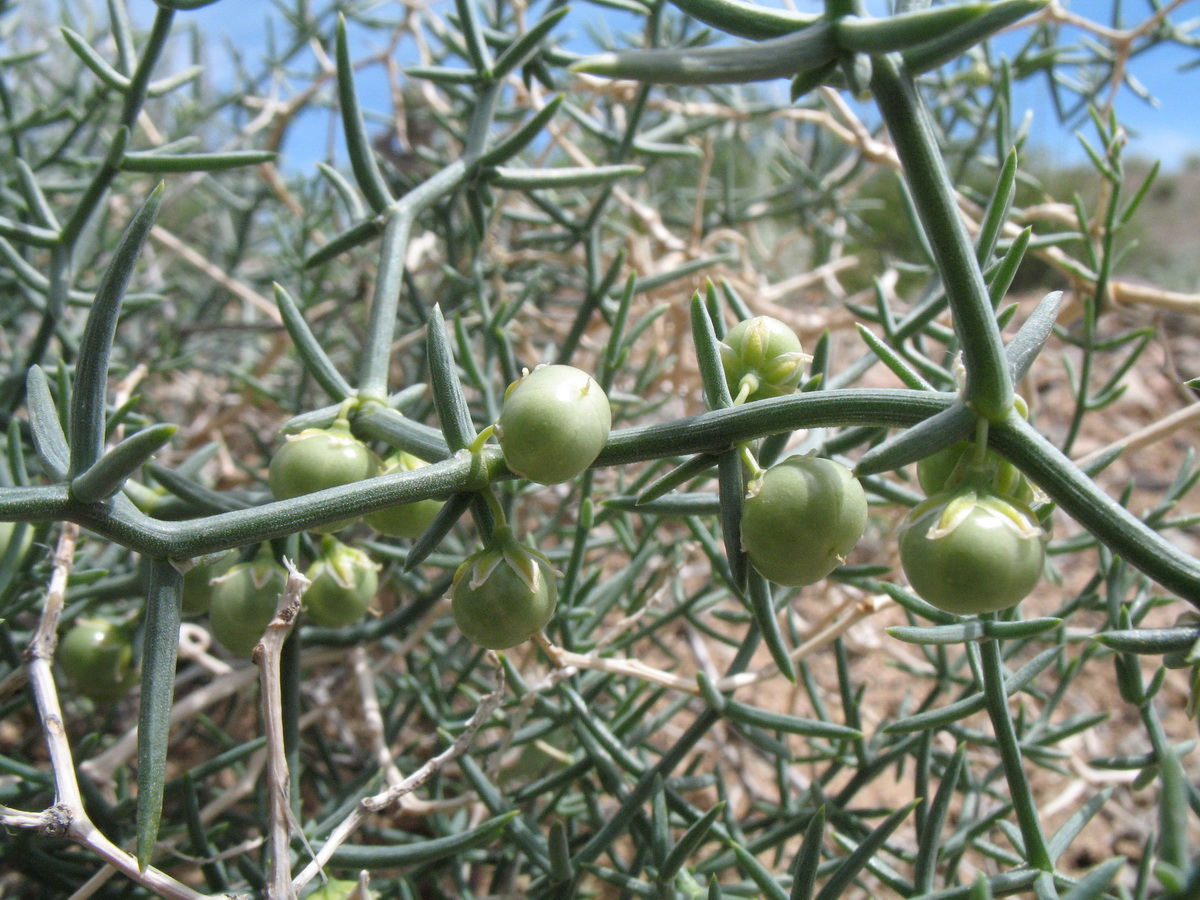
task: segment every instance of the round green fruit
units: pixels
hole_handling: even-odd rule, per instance
[[[252,561],[235,565],[225,574],[215,579],[209,614],[210,629],[217,640],[232,654],[248,658],[273,618],[287,579],[287,571],[272,559],[261,556]]]
[[[388,536],[408,538],[417,538],[428,526],[443,506],[443,500],[426,499],[410,503],[401,504],[374,512],[365,516],[365,521],[378,532]],[[400,451],[389,457],[381,474],[392,474],[397,472],[410,471],[426,466],[426,462],[407,452]]]
[[[975,445],[972,441],[958,442],[919,461],[917,465],[918,482],[927,496],[931,497],[968,484],[984,486],[1003,496],[1009,496],[1027,504],[1033,499],[1034,493],[1031,484],[1015,466],[992,451],[986,451],[981,466],[974,465]]]
[[[310,567],[306,575],[310,582],[303,599],[305,609],[310,620],[317,625],[332,628],[344,627],[358,621],[369,607],[378,589],[378,566],[366,552],[340,543],[327,537],[322,554]]]
[[[1031,592],[1042,575],[1044,559],[1044,534],[1033,513],[1021,502],[981,489],[970,487],[932,497],[915,507],[906,517],[898,533],[902,566],[914,591],[927,602],[947,612],[966,615],[998,611],[1014,606]]]
[[[71,683],[81,693],[97,702],[111,702],[122,698],[137,680],[137,671],[133,661],[133,648],[129,636],[111,621],[97,618],[84,618],[77,621],[59,643],[57,659]]]
[[[770,581],[787,586],[800,586],[815,583],[826,576],[841,563],[861,538],[867,521],[867,500],[860,483],[847,467],[828,459],[813,457],[791,457],[780,462],[750,484],[744,504],[741,525],[742,545],[755,569]]]
[[[606,393],[590,375],[572,366],[550,365],[539,367],[509,387],[495,431],[507,465],[514,472],[534,482],[552,484],[568,481],[591,466],[605,445],[611,426],[611,411]]]
[[[726,335],[718,348],[730,392],[736,398],[745,391],[744,403],[794,393],[803,377],[804,363],[808,358],[803,352],[800,340],[786,324],[770,316],[758,316],[738,323]]]
[[[213,580],[226,573],[239,560],[236,552],[229,552],[213,563],[195,565],[183,575],[182,614],[186,616],[201,615],[209,610],[215,586]]]
[[[350,432],[342,419],[329,429],[311,428],[287,437],[284,444],[271,459],[268,478],[273,496],[278,500],[289,499],[322,490],[356,482],[372,477],[377,473],[379,465],[376,455]],[[352,523],[352,519],[327,524],[312,530],[322,533],[337,532]]]
[[[503,651],[526,641],[547,624],[553,616],[558,596],[557,574],[547,560],[538,553],[502,535],[492,546],[469,557],[457,570],[451,589],[452,615],[460,631],[477,646]]]

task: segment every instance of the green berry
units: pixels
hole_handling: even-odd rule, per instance
[[[552,365],[539,367],[512,385],[508,390],[495,431],[509,469],[530,480],[544,484],[560,483],[571,479],[591,466],[605,445],[611,426],[611,411],[606,393],[590,375],[572,366]]]
[[[867,500],[860,484],[847,467],[828,459],[813,457],[790,457],[774,466],[750,484],[744,504],[741,525],[742,544],[754,568],[767,579],[781,585],[800,586],[815,583],[840,565],[862,536],[867,520]]]

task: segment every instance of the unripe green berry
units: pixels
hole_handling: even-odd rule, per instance
[[[476,645],[490,649],[505,650],[526,641],[548,623],[553,616],[558,596],[557,573],[541,554],[516,542],[505,529],[498,528],[491,546],[469,557],[457,570],[451,589],[452,615],[461,632]]]
[[[611,411],[606,393],[590,375],[572,366],[550,365],[537,368],[509,387],[495,431],[508,468],[529,480],[544,484],[554,484],[569,480],[590,467],[605,445],[611,426]]]
[[[229,552],[211,564],[194,565],[183,575],[182,614],[186,616],[199,615],[209,610],[214,589],[213,580],[228,572],[238,561],[237,553]]]
[[[215,638],[232,654],[248,658],[273,618],[287,579],[287,571],[272,559],[261,555],[253,561],[236,564],[226,574],[215,579],[209,615],[210,628]]]
[[[1031,510],[1021,502],[984,489],[970,486],[932,497],[911,509],[898,532],[902,566],[914,591],[932,605],[948,612],[964,615],[1004,610],[1016,604],[1031,592],[1043,573],[1045,536]]]
[[[747,402],[788,395],[794,392],[803,378],[804,363],[808,358],[803,352],[800,340],[789,327],[777,319],[767,316],[758,316],[738,323],[726,335],[718,346],[729,389],[735,399],[744,393],[743,401]]]
[[[357,482],[375,476],[379,466],[377,457],[366,445],[353,436],[344,420],[338,420],[330,429],[311,428],[287,437],[283,446],[275,453],[270,463],[268,480],[273,496],[278,500],[288,499],[334,487]],[[352,519],[327,524],[312,530],[322,533],[337,532],[352,523]]]
[[[441,500],[427,499],[410,503],[400,504],[371,513],[364,517],[367,524],[382,534],[395,537],[416,538],[427,528],[445,503]],[[381,474],[390,474],[403,471],[410,471],[426,466],[426,462],[407,452],[399,451],[387,459]]]
[[[137,671],[134,665],[132,644],[128,636],[114,623],[101,618],[84,618],[77,621],[63,638],[58,647],[58,660],[64,672],[79,692],[97,702],[112,702],[123,697],[137,680]]]
[[[365,551],[347,546],[327,536],[323,545],[322,555],[313,562],[306,575],[311,584],[304,594],[303,603],[308,616],[315,624],[332,628],[344,627],[358,621],[370,605],[378,588],[378,566]]]
[[[742,544],[754,568],[767,579],[781,585],[800,586],[815,583],[840,565],[862,536],[867,520],[867,500],[860,484],[847,467],[828,459],[813,457],[790,457],[774,466],[750,484],[744,504],[741,525]]]

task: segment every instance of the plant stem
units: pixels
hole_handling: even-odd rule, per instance
[[[962,345],[967,375],[964,399],[984,417],[998,421],[1006,415],[1013,402],[1013,388],[997,324],[982,273],[958,209],[929,115],[911,78],[896,55],[875,56],[871,85],[904,170],[918,213],[928,237],[953,314],[955,330]]]
[[[987,453],[988,419],[981,417],[976,422],[975,446],[974,447],[971,467],[977,469],[984,469],[986,465]]]
[[[1194,605],[1200,606],[1200,562],[1181,551],[1104,492],[1035,428],[1018,415],[1012,415],[1003,427],[991,427],[988,445],[1002,454],[1027,475],[1065,511],[1103,543],[1129,563]]]
[[[1007,782],[1025,846],[1025,858],[1032,867],[1045,872],[1053,872],[1053,864],[1039,818],[1035,801],[1023,767],[1022,755],[1008,705],[1008,699],[1004,683],[1005,679],[999,640],[989,639],[980,642],[987,707],[1001,756]]]

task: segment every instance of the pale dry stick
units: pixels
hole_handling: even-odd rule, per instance
[[[839,257],[812,270],[802,273],[772,284],[764,284],[756,294],[755,300],[765,303],[775,304],[790,294],[805,290],[824,282],[841,271],[856,268],[861,260],[854,255]]]
[[[1088,765],[1082,756],[1075,755],[1070,759],[1070,764],[1080,777],[1097,786],[1113,784],[1132,784],[1141,776],[1141,770],[1100,770]]]
[[[200,820],[207,825],[222,815],[232,806],[257,789],[267,756],[265,748],[253,754],[247,762],[245,770],[234,785],[222,790],[220,794],[200,811]],[[67,900],[88,900],[115,875],[118,871],[109,863],[102,868],[70,896]],[[171,851],[175,846],[188,838],[187,833],[182,833],[156,843],[155,856]],[[177,857],[202,864],[208,860],[195,860],[182,854],[175,853]],[[263,839],[259,838],[253,842],[256,847]],[[226,854],[220,854],[217,858],[223,858]]]
[[[1093,787],[1082,778],[1076,778],[1069,781],[1066,785],[1056,796],[1038,804],[1039,813],[1046,819],[1050,819],[1076,804],[1079,799],[1093,793]]]
[[[1116,304],[1135,304],[1187,315],[1200,314],[1200,292],[1192,293],[1177,292],[1146,285],[1113,279],[1108,282],[1108,297]],[[1038,219],[1075,227],[1079,224],[1073,208],[1061,203],[1043,203],[1017,211],[1018,219],[1004,222],[1002,233],[1006,238],[1013,239],[1020,235],[1025,225]],[[1030,251],[1076,285],[1094,287],[1097,275],[1057,247],[1047,246]],[[977,233],[983,210],[977,203],[960,193],[956,193],[956,199],[966,227],[973,233]],[[1066,324],[1079,314],[1080,308],[1078,299],[1073,297],[1060,313],[1059,321]]]
[[[359,874],[358,883],[346,900],[371,900],[372,896],[370,889],[370,876],[368,870],[361,870]]]
[[[706,118],[740,122],[763,118],[821,122],[829,118],[828,112],[811,108],[787,106],[765,112],[701,101],[682,101],[667,97],[654,97],[647,104],[650,108],[669,113],[677,114],[690,121]]]
[[[128,401],[137,387],[148,374],[148,367],[143,363],[139,363],[114,387],[112,401],[113,407],[119,409]],[[114,446],[123,439],[125,431],[125,426],[123,422],[116,426],[106,445],[110,448]]]
[[[808,696],[809,683],[803,678],[798,679],[783,687],[787,694],[786,710],[793,714],[800,715],[799,711],[807,706],[812,707],[812,700]],[[789,604],[784,611],[784,618],[792,633],[799,634],[805,630],[807,623],[793,604]],[[821,691],[818,685],[816,690]]]
[[[276,304],[228,274],[187,245],[178,237],[160,225],[154,225],[151,230],[151,237],[178,256],[181,260],[187,263],[236,296],[249,303],[277,324],[282,324],[282,319]]]
[[[258,788],[268,755],[266,748],[252,753],[247,762],[244,772],[232,786],[224,789],[199,811],[201,823],[210,824]],[[87,900],[118,872],[108,863],[72,895],[68,900]],[[262,844],[264,838],[258,837],[209,858],[197,859],[174,851],[176,857],[197,864],[238,855]],[[155,848],[155,858],[172,851],[175,847],[189,837],[185,832],[158,841]],[[321,710],[314,709],[301,718],[301,729],[306,728],[319,717]],[[254,673],[253,668],[240,671]]]
[[[212,643],[211,633],[205,628],[195,623],[185,622],[181,624],[178,655],[179,659],[193,661],[212,676],[222,676],[234,671],[233,667],[209,653]]]
[[[265,841],[263,836],[249,838],[208,857],[194,857],[179,853],[173,854],[176,858],[199,865],[210,862],[224,861],[236,858],[257,849],[262,846]]]
[[[695,679],[685,677],[662,671],[635,659],[603,657],[569,651],[552,644],[543,634],[535,637],[557,667],[568,674],[572,674],[579,670],[586,669],[639,678],[654,684],[693,694],[699,696],[699,689]]]
[[[1027,223],[1034,221],[1043,221],[1065,226],[1077,226],[1077,217],[1074,207],[1069,204],[1055,201],[1049,201],[1043,203],[1027,206],[1020,210],[1021,220]]]
[[[1139,450],[1165,439],[1175,433],[1200,421],[1200,400],[1176,411],[1153,423],[1104,447],[1098,449],[1076,459],[1075,463],[1082,466],[1118,448],[1124,453]]]
[[[381,671],[388,659],[402,659],[422,643],[426,635],[437,622],[439,618],[449,613],[451,608],[451,602],[448,596],[438,601],[419,621],[412,626],[403,639],[392,651],[375,666],[376,671]]]
[[[142,128],[147,138],[153,146],[157,147],[165,143],[165,139],[154,123],[146,109],[142,108],[139,112],[137,119],[138,126]]]
[[[733,228],[722,227],[714,229],[703,235],[698,246],[702,252],[711,252],[713,245],[723,242],[731,243],[744,248],[750,244],[750,240],[744,233]]]
[[[291,775],[286,757],[283,718],[283,690],[280,666],[282,650],[300,610],[302,595],[310,584],[309,580],[297,570],[292,562],[285,558],[283,562],[288,572],[287,580],[278,602],[275,614],[255,648],[252,657],[260,672],[263,725],[267,752],[267,809],[271,875],[268,896],[273,900],[295,900],[297,895],[290,878],[291,859],[290,848],[293,816],[290,803],[291,789]]]
[[[687,249],[687,243],[672,233],[666,225],[659,212],[652,206],[637,199],[622,187],[613,185],[613,197],[630,212],[643,222],[651,236],[661,244],[668,252],[685,253]]]
[[[1139,38],[1153,31],[1176,9],[1189,0],[1176,0],[1158,8],[1138,25],[1128,29],[1113,29],[1066,10],[1059,0],[1055,0],[1024,24],[1039,20],[1072,25],[1100,37],[1113,47],[1113,73],[1109,81],[1109,93],[1100,111],[1106,115],[1111,110],[1124,78],[1129,59],[1132,55],[1133,43]]]
[[[394,785],[403,781],[403,776],[395,762],[384,741],[384,723],[380,705],[375,688],[374,673],[365,649],[362,645],[356,645],[351,652],[351,666],[358,685],[364,723],[378,764],[383,772],[388,785]]]
[[[204,900],[208,896],[183,884],[152,866],[139,870],[136,857],[113,843],[106,837],[86,818],[72,822],[67,836],[76,840],[83,846],[130,878],[166,900]]]
[[[0,804],[0,824],[7,828],[36,830],[50,836],[56,836],[62,833],[62,824],[59,811],[54,807],[38,812],[30,812],[16,809]]]
[[[846,217],[838,217],[834,222],[831,230],[834,235],[834,239],[829,248],[830,262],[821,267],[823,271],[822,285],[829,296],[835,299],[844,300],[847,294],[846,287],[837,279],[837,270],[830,268],[830,264],[844,258],[846,241],[849,229]],[[850,257],[857,263],[857,257]]]
[[[368,816],[398,802],[408,794],[419,788],[451,762],[467,751],[477,731],[499,706],[505,689],[503,668],[497,666],[497,688],[482,699],[461,733],[447,750],[429,760],[401,782],[376,795],[362,798],[348,816],[334,828],[323,845],[310,862],[292,882],[293,889],[298,892],[328,863],[336,850],[361,826]]]
[[[252,668],[243,668],[234,671],[187,695],[172,706],[170,721],[172,727],[190,718],[207,707],[252,685],[257,679],[257,671]],[[95,782],[101,785],[112,785],[116,771],[134,755],[137,745],[137,729],[135,725],[126,731],[112,746],[102,753],[80,764],[80,769]]]
[[[427,324],[421,324],[392,343],[391,348],[392,354],[396,355],[411,346],[425,343],[427,331]],[[481,316],[473,314],[459,317],[465,326],[477,325],[483,321]]]
[[[1107,285],[1108,296],[1114,303],[1142,305],[1177,313],[1192,315],[1200,314],[1200,293],[1183,293],[1111,278]],[[1096,282],[1096,275],[1058,247],[1048,246],[1030,251],[1075,284],[1093,288]],[[1001,233],[1010,240],[1019,236],[1025,224],[1037,218],[1074,226],[1079,224],[1072,208],[1068,214],[1062,209],[1064,205],[1047,203],[1028,208],[1023,211],[1018,221],[1006,221]],[[973,233],[977,233],[983,212],[980,206],[958,192],[956,198],[966,226]],[[1060,322],[1067,323],[1079,313],[1079,300],[1073,297],[1071,301],[1060,313]]]
[[[405,656],[421,638],[413,639],[415,634],[424,635],[431,625],[430,618],[436,618],[440,604],[436,604],[405,638],[401,645],[373,661],[360,644],[350,650],[350,669],[354,677],[349,684],[341,670],[329,674],[314,685],[314,712],[320,712],[330,725],[341,730],[349,743],[359,743],[359,737],[349,719],[349,696],[356,693],[362,713],[362,724],[366,729],[377,763],[389,784],[395,784],[404,777],[396,767],[384,742],[383,716],[374,684],[374,678],[391,666],[393,660]]]
[[[704,232],[707,187],[710,178],[715,156],[714,149],[715,143],[713,129],[707,129],[704,136],[700,170],[696,182],[696,195],[693,205],[693,211],[688,242],[690,251],[698,256]]]
[[[79,532],[78,525],[65,522],[53,556],[54,564],[39,624],[26,652],[26,666],[48,749],[55,787],[55,804],[41,814],[11,811],[5,823],[39,828],[43,834],[65,837],[78,843],[135,881],[168,900],[199,900],[204,896],[153,867],[140,870],[135,857],[113,843],[95,827],[86,814],[51,667],[57,640],[56,633],[65,600],[65,594]]]
[[[242,129],[238,137],[226,145],[227,150],[246,142],[262,129],[270,128],[262,147],[276,153],[283,145],[288,129],[295,123],[297,114],[309,108],[311,102],[336,75],[336,65],[315,37],[309,40],[308,45],[317,62],[319,71],[308,85],[285,102],[278,100],[278,88],[284,76],[277,73],[273,81],[270,95],[264,98],[246,97],[241,101],[247,108],[263,110]],[[280,201],[297,216],[303,215],[304,209],[288,187],[274,161],[259,165],[259,171]],[[390,45],[373,56],[355,63],[355,70],[383,61],[386,65],[392,59],[399,37],[394,35]],[[319,245],[327,239],[319,229],[311,229],[310,236]]]
[[[475,734],[500,706],[506,686],[503,668],[497,665],[496,672],[497,684],[494,690],[481,699],[477,708],[468,721],[463,731],[445,751],[424,764],[400,784],[390,787],[376,795],[364,799],[361,804],[368,812],[378,812],[399,801],[408,794],[424,785],[448,764],[463,755],[469,748]]]
[[[383,719],[375,688],[374,676],[389,664],[390,659],[402,658],[419,643],[438,618],[436,609],[422,619],[405,638],[398,647],[373,665],[362,646],[355,646],[352,657],[352,663],[359,688],[364,712],[364,721],[375,749],[377,760],[389,784],[395,785],[403,781],[403,776],[396,765],[383,740]],[[406,795],[400,803],[406,811],[421,815],[437,811],[447,811],[456,809],[473,801],[474,792],[447,800],[429,801]],[[449,603],[447,599],[444,604],[448,609]]]
[[[577,670],[588,669],[643,679],[651,683],[696,695],[701,693],[695,680],[657,669],[638,660],[625,657],[617,658],[596,656],[594,651],[584,654],[568,651],[553,644],[543,635],[534,635],[554,664],[560,668]],[[797,662],[830,644],[851,627],[864,619],[885,609],[892,602],[887,597],[879,596],[862,600],[850,598],[831,615],[832,621],[822,627],[810,638],[791,652],[790,657]],[[731,692],[779,676],[779,668],[772,663],[757,670],[719,678],[714,687],[721,693]]]
[[[685,632],[686,639],[700,669],[710,681],[715,683],[721,677],[707,645],[703,641],[697,628],[691,623],[687,621]]]
[[[273,78],[269,95],[265,97],[244,96],[240,102],[249,109],[260,109],[259,113],[240,130],[239,141],[244,141],[261,131],[269,128],[264,149],[275,152],[282,146],[287,128],[298,113],[304,111],[329,81],[336,77],[336,65],[326,52],[316,37],[309,39],[308,46],[317,62],[319,71],[310,83],[286,101],[279,100],[279,89],[282,83],[282,75],[278,74]]]
[[[727,718],[723,716],[714,724],[710,737],[714,738],[718,751],[733,762],[732,768],[734,772],[740,773],[741,787],[746,793],[755,793],[746,783],[745,777],[751,770],[751,766],[738,764],[734,756],[746,753],[747,740],[734,729]],[[702,639],[698,629],[688,621],[685,631],[685,636],[698,666],[710,683],[714,684],[720,680],[721,676],[707,645]],[[730,790],[728,797],[730,808],[737,808],[736,794]]]
[[[55,785],[55,805],[66,817],[64,824],[68,828],[75,813],[83,817],[83,803],[75,773],[70,747],[65,732],[62,713],[50,668],[57,645],[57,629],[63,608],[66,590],[80,529],[78,525],[68,522],[63,525],[53,556],[53,567],[42,612],[36,631],[25,652],[29,681],[34,693],[47,742]]]
[[[607,646],[626,633],[650,611],[661,599],[665,595],[667,588],[664,586],[659,588],[648,602],[638,609],[619,620],[596,640],[593,652],[597,652]]]
[[[773,115],[786,118],[800,118],[815,122],[845,144],[857,148],[868,161],[900,171],[899,158],[890,143],[875,138],[840,95],[829,88],[821,88],[822,95],[838,116],[811,110],[783,110]],[[1200,292],[1184,293],[1113,279],[1108,282],[1108,294],[1114,302],[1143,305],[1184,314],[1200,314]],[[1097,276],[1058,247],[1048,246],[1029,251],[1074,283],[1094,286]],[[1186,0],[1176,0],[1130,32],[1112,32],[1084,19],[1067,14],[1063,20],[1084,27],[1103,37],[1110,33],[1119,36],[1153,27],[1150,22],[1169,12]],[[975,203],[956,189],[956,198],[966,226],[973,234],[978,232],[982,209]],[[1003,225],[1003,235],[1010,239],[1018,237],[1023,226],[1011,220]],[[1025,220],[1044,217],[1046,203],[1026,211]],[[1061,211],[1053,215],[1054,220],[1077,224],[1072,209],[1067,219]],[[663,241],[663,236],[655,232],[655,237]],[[587,84],[595,89],[593,82],[587,79]]]
[[[1136,304],[1149,306],[1166,311],[1190,315],[1200,314],[1200,293],[1186,293],[1165,290],[1145,285],[1122,281],[1111,281],[1109,285],[1109,295],[1115,303]]]
[[[831,133],[849,145],[857,147],[868,160],[900,171],[899,159],[892,147],[874,138],[839,95],[830,89],[823,88],[824,95],[837,110],[844,124],[836,125],[831,121],[825,124]],[[1200,314],[1200,293],[1179,293],[1117,280],[1109,280],[1108,291],[1114,302],[1135,303],[1187,314]],[[1036,248],[1032,253],[1072,281],[1094,287],[1097,276],[1056,246]],[[954,194],[966,227],[973,233],[978,232],[983,209],[957,189]],[[1003,227],[1003,236],[1012,239],[1022,232],[1022,225],[1009,220]]]
[[[897,152],[890,142],[884,142],[874,137],[866,126],[849,105],[841,93],[824,85],[819,90],[824,101],[829,105],[835,116],[826,126],[848,144],[857,147],[868,161],[887,166],[898,171],[902,168]]]

